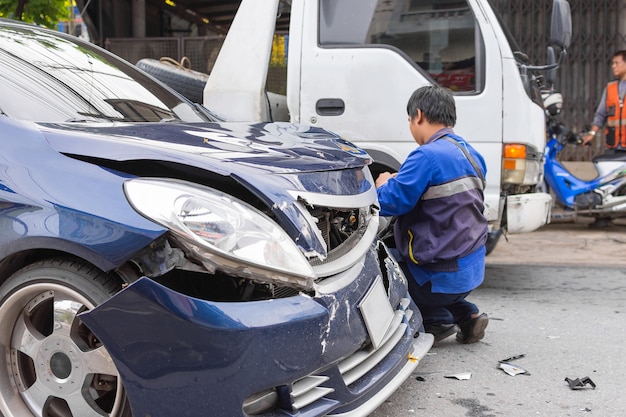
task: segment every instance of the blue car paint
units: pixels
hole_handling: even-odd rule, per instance
[[[0,259],[27,249],[51,249],[72,253],[90,261],[106,271],[125,262],[132,254],[146,246],[165,232],[164,228],[144,218],[129,206],[121,186],[128,176],[114,173],[97,166],[64,156],[51,147],[34,124],[0,117],[0,203]]]
[[[155,156],[159,160],[176,162],[181,160],[188,164],[197,165],[204,168],[208,167],[223,175],[242,170],[241,166],[246,164],[257,173],[261,171],[274,172],[280,167],[286,172],[312,172],[360,167],[372,160],[368,154],[329,132],[321,129],[281,122],[249,124],[239,123],[163,123],[141,123],[41,124],[47,139],[61,152],[71,152],[116,160],[148,159]],[[119,153],[120,146],[125,150]],[[81,140],[77,141],[75,136],[79,136]],[[172,145],[182,145],[177,148]]]
[[[340,275],[350,275],[345,287],[316,292],[316,296],[299,295],[262,301],[220,303],[195,298],[173,291],[144,276],[92,310],[79,316],[97,335],[111,355],[123,381],[135,416],[244,416],[240,403],[251,394],[273,386],[286,397],[290,383],[310,373],[326,375],[335,391],[301,410],[266,412],[265,417],[289,416],[310,417],[356,410],[369,402],[410,363],[416,364],[414,336],[422,324],[418,308],[408,300],[406,280],[400,273],[381,273],[382,262],[374,248]],[[52,249],[84,258],[106,272],[120,265],[168,231],[135,213],[126,200],[121,186],[132,174],[113,171],[105,161],[163,161],[233,178],[266,203],[293,239],[305,250],[319,251],[319,242],[299,234],[304,219],[296,206],[299,191],[331,195],[356,195],[372,188],[371,179],[358,178],[357,172],[371,161],[366,153],[322,129],[279,123],[240,124],[222,123],[114,122],[18,123],[0,113],[0,216],[1,256],[6,257],[25,249]],[[343,386],[336,361],[370,342],[358,305],[377,277],[386,276],[388,298],[392,307],[403,310],[403,337],[375,367],[348,387]],[[45,90],[52,103],[64,104],[62,100],[53,101],[60,83],[50,81],[32,60],[45,52],[77,54],[74,71],[65,71],[66,67],[47,66],[68,79],[90,80],[98,60],[84,59],[83,53],[98,57],[98,48],[61,34],[4,22],[5,46],[22,58],[21,67],[38,78],[31,84]],[[182,98],[159,92],[180,107],[191,105]],[[423,353],[431,346],[433,337],[421,336]],[[147,79],[128,65],[122,73]],[[38,95],[33,105],[48,102]],[[101,62],[118,65],[111,56]]]
[[[373,272],[380,274],[376,251],[373,247],[367,255],[354,283],[327,296],[310,297],[302,295],[281,299],[240,303],[215,302],[196,299],[175,292],[147,278],[142,278],[91,311],[81,314],[81,318],[107,347],[123,379],[135,416],[244,416],[241,406],[246,397],[267,388],[286,386],[303,376],[313,373],[331,378],[324,386],[334,388],[335,392],[301,410],[291,413],[284,411],[263,413],[264,417],[274,417],[291,415],[300,417],[319,416],[332,412],[346,412],[359,406],[364,400],[361,396],[385,385],[405,363],[411,351],[413,336],[421,325],[421,316],[413,303],[410,307],[415,313],[408,323],[407,335],[377,367],[377,371],[365,376],[349,388],[344,385],[336,365],[338,361],[352,353],[349,349],[360,346],[368,340],[367,331],[360,317],[358,304],[367,291]],[[392,305],[397,305],[402,297],[408,297],[406,281],[396,276],[390,299]],[[195,409],[183,409],[179,404],[193,404]],[[232,388],[224,393],[224,386]],[[221,392],[218,398],[213,392]]]
[[[103,342],[114,359],[124,382],[136,416],[232,415],[232,410],[240,410],[244,398],[260,390],[288,385],[296,379],[317,370],[331,378],[335,392],[293,415],[304,417],[351,410],[368,399],[368,395],[386,384],[404,364],[412,348],[412,337],[421,325],[421,317],[413,304],[410,308],[416,312],[408,324],[407,335],[377,367],[377,372],[362,378],[349,389],[341,385],[335,362],[351,352],[346,351],[367,342],[367,334],[357,306],[375,276],[381,274],[376,252],[373,248],[362,263],[357,264],[354,281],[348,288],[314,298],[301,295],[284,299],[239,303],[219,303],[195,299],[168,289],[147,278],[141,279],[106,302],[81,317]],[[2,222],[2,257],[23,249],[51,248],[84,257],[105,270],[121,264],[166,231],[139,215],[130,207],[123,194],[122,185],[128,175],[72,158],[61,153],[80,155],[70,142],[98,144],[93,138],[46,127],[40,132],[37,125],[0,118],[0,139],[7,150],[2,152],[4,169],[0,175],[0,198],[5,202],[0,213],[9,222]],[[276,199],[289,197],[280,187],[297,184],[304,190],[315,189],[320,181],[313,181],[316,171],[259,175],[267,167],[253,164],[230,163],[229,171],[251,181]],[[402,280],[390,286],[390,302],[395,306],[406,293],[406,282]],[[108,147],[109,156],[128,157],[121,142],[118,147]],[[214,398],[213,392],[223,392],[223,386],[235,380],[231,393]],[[357,189],[363,184],[348,181],[341,185]],[[194,404],[194,409],[181,411],[180,404]],[[222,159],[204,158],[205,162],[225,163]],[[186,153],[172,152],[182,162]],[[17,233],[16,220],[25,226]],[[265,416],[289,415],[282,411]],[[294,152],[285,160],[300,158]],[[315,161],[318,169],[323,161]]]
[[[305,253],[326,254],[326,250],[312,234],[303,233],[301,225],[308,223],[296,206],[297,196],[292,192],[303,191],[331,195],[357,195],[373,187],[373,183],[363,178],[357,178],[355,168],[362,168],[371,161],[368,154],[334,135],[318,128],[311,128],[285,123],[260,123],[253,125],[238,123],[158,123],[112,124],[42,124],[42,133],[50,144],[58,151],[64,153],[117,161],[143,160],[166,161],[202,169],[233,178],[263,201],[281,221],[286,231]]]

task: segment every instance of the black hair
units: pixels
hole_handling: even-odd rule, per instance
[[[450,127],[454,127],[456,120],[456,108],[454,99],[450,90],[436,85],[429,85],[416,89],[411,96],[407,104],[407,113],[411,119],[417,115],[418,108],[422,112],[426,120],[430,123],[440,123]]]
[[[614,58],[618,56],[622,56],[621,57],[624,62],[626,62],[626,50],[620,50],[614,53],[612,58]]]

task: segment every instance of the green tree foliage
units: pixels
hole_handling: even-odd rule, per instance
[[[66,0],[0,0],[0,17],[4,17],[42,25],[53,29],[59,22],[70,18],[70,2]]]

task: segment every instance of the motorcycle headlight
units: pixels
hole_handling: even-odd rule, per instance
[[[178,180],[141,178],[125,181],[124,189],[129,202],[140,214],[172,231],[198,256],[200,261],[236,274],[279,284],[310,288],[315,277],[314,271],[304,256],[289,236],[271,219],[250,205],[229,195],[213,189]]]

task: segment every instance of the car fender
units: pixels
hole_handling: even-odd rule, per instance
[[[129,177],[125,175],[69,157],[52,149],[34,124],[0,117],[0,168],[5,165],[5,181],[0,183],[0,201],[12,201],[0,205],[0,233],[8,238],[0,249],[0,259],[24,250],[33,249],[49,249],[66,252],[88,260],[104,270],[108,270],[123,263],[133,254],[165,232],[164,228],[143,217],[132,208],[126,199],[122,185]]]

